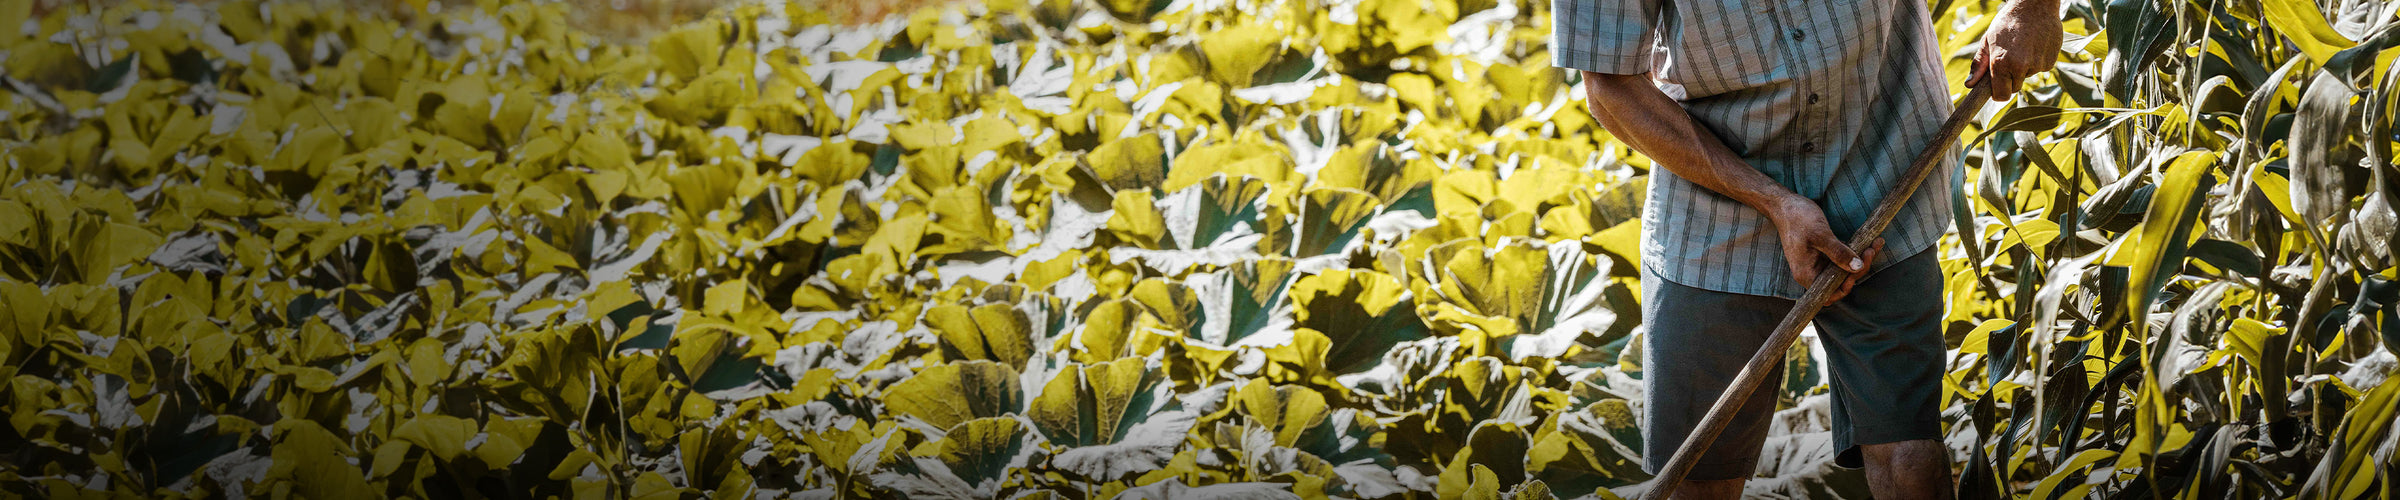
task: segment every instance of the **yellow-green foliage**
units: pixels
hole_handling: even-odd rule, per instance
[[[774,497],[1575,497],[1641,482],[1638,216],[1651,166],[1595,126],[1570,75],[1547,66],[1548,2],[1468,0],[1001,0],[927,8],[867,25],[835,25],[811,3],[739,3],[630,44],[587,35],[559,3],[481,2],[394,20],[319,3],[106,2],[34,15],[26,1],[0,5],[0,375],[6,375],[0,492],[8,496]],[[2385,384],[2394,315],[2392,176],[2387,11],[2324,13],[2307,1],[2160,3],[2067,1],[2069,39],[2059,72],[2034,79],[2016,103],[1991,106],[1965,140],[1975,180],[1959,203],[1965,233],[1941,246],[1952,356],[1943,405],[1971,494],[2201,492],[2348,497],[2389,488],[2389,426],[2400,384]],[[1769,488],[1789,494],[1862,495],[1826,466],[1816,361],[1794,349]],[[1992,3],[1935,1],[1950,81],[1962,80]]]

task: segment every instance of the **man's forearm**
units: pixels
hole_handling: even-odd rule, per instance
[[[1582,72],[1589,110],[1602,126],[1618,139],[1654,161],[1657,166],[1706,189],[1729,197],[1775,218],[1791,204],[1808,202],[1746,163],[1719,139],[1691,117],[1679,104],[1651,84],[1648,75],[1618,75],[1588,72]]]

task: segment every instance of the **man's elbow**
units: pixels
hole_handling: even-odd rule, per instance
[[[1629,93],[1646,90],[1654,91],[1648,74],[1618,74],[1581,71],[1587,109],[1597,117],[1608,114],[1610,104],[1622,102],[1630,97]]]
[[[1581,76],[1588,97],[1604,97],[1621,94],[1630,90],[1652,89],[1649,73],[1631,74],[1619,74],[1582,71]]]

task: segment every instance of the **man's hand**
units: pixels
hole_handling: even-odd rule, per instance
[[[1820,273],[1831,270],[1824,266],[1829,262],[1852,273],[1831,298],[1838,299],[1846,295],[1866,274],[1868,267],[1879,255],[1884,243],[1883,239],[1877,238],[1862,255],[1852,252],[1830,229],[1821,209],[1807,200],[1794,197],[1767,212],[1778,233],[1784,255],[1795,279],[1804,287],[1813,283]]]
[[[1834,297],[1844,296],[1878,255],[1883,242],[1879,239],[1861,256],[1851,251],[1831,230],[1820,207],[1779,184],[1746,163],[1713,134],[1704,130],[1681,106],[1651,85],[1648,75],[1619,75],[1583,72],[1588,104],[1595,118],[1611,133],[1673,174],[1761,211],[1775,227],[1794,276],[1805,286],[1813,282],[1821,268],[1820,254],[1854,273]]]
[[[2061,49],[2063,33],[2056,0],[2013,0],[2003,7],[1988,28],[1974,62],[1974,70],[1965,84],[1970,88],[1989,80],[1993,84],[1991,96],[1994,101],[2006,101],[2016,93],[2024,80],[2034,75],[2051,70]]]

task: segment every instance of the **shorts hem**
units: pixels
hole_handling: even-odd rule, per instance
[[[1833,464],[1837,467],[1845,469],[1859,469],[1863,467],[1863,446],[1919,440],[1933,440],[1938,441],[1941,437],[1939,420],[1913,423],[1866,426],[1853,425],[1851,442],[1837,452]]]
[[[1937,440],[1941,437],[1939,420],[1923,421],[1899,424],[1865,425],[1851,424],[1850,447],[1925,439]]]

